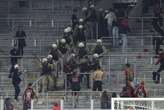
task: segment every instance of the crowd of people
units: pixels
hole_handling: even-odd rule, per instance
[[[105,74],[102,67],[101,63],[101,59],[103,55],[107,54],[107,50],[103,43],[101,39],[103,36],[107,36],[112,39],[112,46],[117,47],[122,44],[123,51],[127,48],[127,35],[130,30],[128,23],[128,18],[124,15],[118,18],[119,13],[112,9],[106,10],[101,9],[97,10],[93,4],[89,4],[88,7],[82,7],[82,17],[78,17],[76,8],[73,10],[73,14],[71,18],[72,20],[72,25],[65,28],[64,33],[62,38],[57,40],[52,45],[47,56],[40,61],[41,67],[41,73],[40,75],[42,78],[40,82],[40,88],[39,92],[46,92],[50,90],[58,90],[57,84],[59,75],[63,74],[67,77],[63,79],[67,82],[66,85],[64,85],[67,90],[72,89],[70,90],[75,91],[75,95],[79,95],[76,92],[81,90],[81,85],[85,83],[84,79],[86,79],[86,88],[91,89],[94,91],[103,91],[102,84],[103,86],[103,78]],[[16,34],[17,42],[13,49],[12,48],[10,52],[11,58],[11,66],[10,73],[9,77],[12,78],[12,82],[14,86],[15,90],[15,99],[19,101],[18,97],[20,93],[20,88],[19,86],[21,81],[20,77],[22,73],[19,68],[18,61],[24,53],[23,49],[26,45],[25,39],[26,35],[24,31],[20,29]],[[124,69],[125,75],[125,86],[120,93],[120,97],[147,97],[148,95],[144,85],[144,81],[134,83],[134,79],[135,74],[133,70],[130,65],[131,64],[126,64]],[[32,88],[32,84],[29,84],[23,95],[24,103],[24,110],[29,109],[31,104],[31,100],[36,97],[34,90]],[[115,92],[110,97],[105,90],[102,95],[101,102],[101,107],[106,109],[110,108],[111,97],[117,97]],[[162,53],[157,64],[160,62],[162,65],[158,71],[153,73],[153,80],[157,83],[159,83],[160,75],[160,71],[162,71],[164,67],[163,64],[163,53]],[[92,39],[96,40],[96,44],[90,52],[87,45],[87,39]],[[53,110],[60,110],[59,104],[55,103],[54,104]],[[96,26],[98,26],[98,34],[96,30]],[[93,84],[89,81],[93,80]],[[120,42],[119,39],[121,39],[121,43]],[[160,17],[159,15],[156,16]]]

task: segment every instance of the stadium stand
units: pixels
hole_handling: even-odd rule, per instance
[[[62,99],[64,102],[64,110],[73,110],[80,109],[82,110],[99,109],[103,110],[101,103],[102,91],[92,91],[92,86],[93,82],[92,77],[89,78],[89,82],[91,86],[88,90],[87,86],[87,75],[82,78],[81,89],[80,91],[76,91],[79,96],[73,95],[74,92],[67,88],[67,78],[64,72],[65,57],[61,57],[57,70],[57,89],[40,92],[40,84],[44,77],[45,76],[40,77],[42,65],[42,59],[47,57],[52,44],[56,43],[57,44],[63,36],[64,30],[66,27],[71,26],[71,18],[73,10],[77,9],[77,15],[80,19],[82,15],[82,8],[90,3],[86,0],[36,0],[34,1],[22,0],[23,2],[16,0],[8,1],[10,0],[1,0],[0,3],[0,24],[0,95],[2,100],[1,104],[7,98],[11,98],[11,103],[15,106],[15,110],[23,110],[23,104],[22,97],[29,82],[34,84],[32,86],[37,96],[37,101],[34,100],[33,110],[51,110],[54,102],[60,103]],[[113,3],[113,7],[121,4],[121,6],[131,6],[125,9],[129,11],[129,13],[127,13],[130,30],[127,37],[128,44],[124,51],[121,44],[117,47],[112,47],[112,37],[105,36],[101,37],[102,43],[105,47],[107,51],[104,55],[100,56],[100,64],[105,74],[102,86],[110,96],[115,92],[119,96],[122,89],[125,85],[124,65],[129,62],[134,71],[134,84],[138,81],[144,81],[147,92],[147,96],[151,98],[162,98],[164,94],[163,78],[164,80],[163,72],[161,73],[160,82],[158,85],[152,79],[152,72],[157,70],[158,66],[154,65],[158,59],[152,44],[154,37],[162,38],[161,34],[153,28],[152,23],[154,16],[154,8],[152,4],[149,8],[148,12],[142,13],[141,7],[145,6],[142,0],[135,1],[135,3],[129,4],[130,2],[123,3],[118,0],[114,4],[112,0],[99,0],[94,2],[94,4],[97,12],[99,6],[99,8],[109,9],[110,7],[103,5]],[[14,100],[15,91],[12,82],[12,78],[9,78],[9,72],[11,68],[10,61],[10,56],[9,54],[12,47],[19,43],[15,36],[19,26],[21,26],[26,34],[26,45],[23,56],[18,56],[18,63],[22,72],[21,79],[22,81],[20,85],[21,91],[19,96],[19,100]],[[97,35],[95,39],[86,39],[86,45],[89,53],[88,57],[92,59],[92,51],[95,45],[97,44],[96,41],[99,36]],[[141,14],[136,16],[129,15],[135,12]],[[86,72],[82,74],[93,74],[93,69],[91,72]],[[93,101],[94,108],[91,107],[91,98]],[[162,1],[159,7],[163,8]],[[117,39],[119,41],[123,44],[123,40]],[[71,51],[66,58],[70,56]],[[78,48],[73,46],[70,48]],[[141,12],[136,12],[140,9]],[[162,44],[160,48],[163,48]],[[98,33],[98,28],[96,32]]]

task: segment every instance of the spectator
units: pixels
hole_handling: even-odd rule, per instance
[[[80,58],[79,62],[79,66],[80,72],[81,73],[80,76],[80,81],[83,82],[84,82],[83,79],[85,75],[87,80],[86,82],[87,86],[87,88],[90,88],[90,81],[89,83],[90,79],[89,81],[90,77],[89,79],[90,73],[89,75],[90,67],[90,62],[88,57],[87,56],[83,56],[85,57]]]
[[[130,82],[128,82],[128,83],[125,87],[124,86],[120,95],[122,97],[135,97],[134,90],[134,88],[132,87]]]
[[[105,91],[102,93],[101,100],[101,109],[109,109],[110,104],[109,106],[110,103],[108,102],[110,101],[109,97],[107,93],[107,91]]]
[[[90,31],[89,29],[90,35],[88,36],[91,36],[87,39],[96,39],[96,26],[97,20],[97,16],[95,8],[96,7],[92,4],[91,3],[89,10],[88,9],[88,14],[87,19],[89,27]]]
[[[94,71],[93,76],[93,91],[96,91],[98,88],[98,91],[102,91],[102,82],[104,73],[101,69],[100,67],[101,66],[97,67],[96,71]]]
[[[122,52],[125,52],[125,50],[127,47],[128,42],[127,39],[127,35],[130,30],[129,26],[128,19],[127,17],[124,17],[120,22],[119,30],[120,36],[122,40],[123,44],[122,45]]]
[[[77,71],[74,71],[72,76],[71,83],[71,87],[72,91],[80,91],[81,87],[80,86],[80,82],[79,73],[78,75]],[[75,96],[78,95],[76,92],[74,94]]]
[[[16,31],[16,36],[15,36],[18,42],[17,42],[19,53],[19,55],[23,56],[24,51],[23,50],[23,49],[26,45],[26,40],[25,42],[26,35],[25,31],[20,27],[19,26],[17,33]]]
[[[161,52],[159,55],[158,61],[156,63],[157,66],[160,62],[160,66],[158,70],[156,70],[158,71],[153,74],[153,79],[155,83],[160,83],[160,73],[163,69],[164,71],[164,52]]]
[[[101,39],[97,39],[97,43],[95,47],[93,49],[93,53],[96,53],[100,56],[104,55],[106,53],[106,49],[104,45],[103,47],[102,40]]]
[[[106,20],[107,18],[108,28],[108,33],[109,37],[112,37],[112,26],[113,22],[117,20],[116,16],[112,9],[110,9],[110,11],[105,17]]]
[[[97,18],[98,22],[98,39],[99,39],[104,36],[105,36],[105,31],[104,33],[105,29],[105,25],[104,27],[105,23],[104,20],[105,22],[104,16],[104,12],[102,8],[100,8],[98,12]]]
[[[41,76],[43,76],[43,79],[41,80],[40,91],[40,92],[42,91],[46,92],[44,91],[48,91],[50,83],[52,72],[51,64],[50,66],[48,63],[48,62],[47,58],[43,58],[42,63],[42,69]]]
[[[125,71],[125,75],[126,79],[125,77],[126,82],[126,86],[130,81],[131,85],[134,79],[134,72],[130,65],[131,64],[126,64],[125,66],[124,73]]]
[[[15,108],[13,102],[11,98],[6,98],[4,102],[4,110],[15,110]]]
[[[14,67],[14,69],[12,73],[12,81],[15,91],[15,100],[19,101],[18,97],[20,92],[21,91],[19,86],[21,82],[20,74],[21,75],[22,74],[19,69],[19,65],[17,63]]]
[[[135,88],[135,93],[136,97],[142,97],[140,98],[144,97],[147,97],[147,92],[145,88],[144,81],[141,81],[139,85]]]
[[[61,110],[59,104],[55,102],[52,108],[52,110]]]
[[[72,24],[72,29],[74,30],[76,26],[78,23],[77,10],[78,9],[73,9],[73,13],[71,18]]]
[[[25,90],[23,96],[23,110],[27,110],[31,109],[31,101],[35,98],[37,98],[36,94],[33,89],[32,87],[32,83],[29,83],[27,88]]]
[[[112,25],[113,29],[112,27],[112,33],[113,43],[113,47],[117,47],[118,46],[118,42],[119,38],[118,40],[119,36],[119,29],[118,24],[115,20]]]

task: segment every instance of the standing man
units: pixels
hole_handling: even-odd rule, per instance
[[[134,72],[130,65],[131,64],[126,64],[125,67],[124,71],[125,75],[126,86],[129,82],[131,85],[134,79]]]
[[[158,84],[159,82],[160,84],[160,72],[164,70],[164,52],[161,52],[159,55],[158,62],[157,60],[156,65],[160,64],[160,66],[158,70],[156,71],[158,72],[153,72],[153,78],[154,82]]]
[[[12,73],[12,82],[15,89],[15,100],[19,101],[18,100],[18,98],[20,91],[21,91],[19,86],[21,82],[20,74],[21,75],[22,74],[19,69],[19,65],[17,63],[14,67],[14,69]]]
[[[24,51],[23,50],[26,45],[26,40],[25,42],[26,35],[25,31],[20,27],[19,26],[17,33],[16,31],[16,36],[15,36],[17,40],[18,49],[19,51],[19,55],[23,56]]]
[[[33,89],[32,87],[32,83],[29,83],[27,88],[25,90],[23,96],[23,110],[27,110],[31,108],[31,102],[34,98],[38,98],[36,96],[36,94]]]
[[[109,37],[112,37],[112,27],[113,21],[116,21],[117,19],[115,14],[111,8],[110,11],[105,17],[106,20],[107,18],[108,29],[108,33]]]
[[[127,48],[128,41],[127,40],[127,35],[130,30],[129,26],[128,19],[129,18],[125,17],[121,20],[120,26],[119,33],[120,31],[120,36],[122,40],[123,44],[122,45],[122,52],[126,52],[125,51]]]
[[[10,59],[11,65],[9,78],[11,78],[11,75],[14,69],[14,66],[17,64],[18,60],[18,53],[19,55],[18,49],[14,46],[10,51],[10,55],[11,61]]]
[[[104,73],[101,69],[99,65],[96,70],[93,74],[93,91],[96,91],[98,88],[98,91],[102,91],[102,82]]]

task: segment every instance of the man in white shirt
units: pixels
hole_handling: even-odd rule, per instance
[[[107,18],[108,28],[108,34],[110,38],[112,35],[112,25],[113,21],[116,21],[117,19],[115,14],[112,10],[111,8],[109,12],[105,17],[106,20]]]

